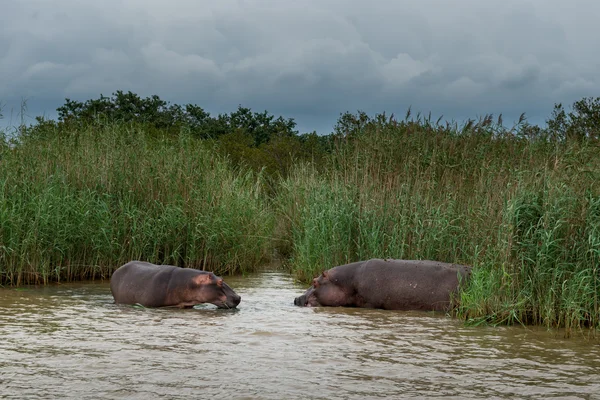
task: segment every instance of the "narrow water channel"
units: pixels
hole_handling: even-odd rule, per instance
[[[218,310],[213,305],[199,306],[193,310],[147,309],[113,304],[108,283],[79,283],[21,290],[0,289],[0,397],[14,399],[156,399],[160,398],[229,399],[328,399],[417,398],[537,399],[544,398],[585,399],[600,398],[600,346],[597,341],[580,338],[565,339],[542,330],[516,328],[466,327],[459,321],[429,314],[357,309],[295,307],[292,300],[305,289],[284,273],[273,272],[225,279],[243,299],[237,310]]]

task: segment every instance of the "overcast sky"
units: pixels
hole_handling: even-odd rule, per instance
[[[455,120],[503,112],[506,126],[525,111],[531,123],[543,123],[557,101],[568,105],[585,96],[600,97],[600,0],[451,0],[273,0],[202,1],[196,0],[1,0],[0,5],[0,98],[6,123],[23,98],[28,99],[29,115],[56,116],[55,111],[67,98],[83,100],[111,94],[116,90],[133,91],[144,97],[155,94],[172,103],[196,103],[212,114],[234,111],[239,105],[295,119],[301,132],[316,130],[328,134],[341,112],[363,110],[371,114],[384,111],[403,116],[407,108]]]

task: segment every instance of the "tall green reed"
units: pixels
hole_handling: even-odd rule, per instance
[[[341,138],[324,174],[301,166],[283,182],[279,193],[282,218],[287,221],[292,244],[290,266],[298,278],[307,280],[324,270],[343,263],[375,257],[413,259],[430,259],[467,264],[475,266],[473,278],[457,301],[457,314],[471,322],[512,323],[528,323],[567,327],[598,326],[598,285],[599,253],[598,200],[600,196],[600,151],[597,143],[590,142],[586,144],[523,139],[512,135],[496,135],[436,127],[422,123],[379,123],[365,125],[362,132]]]
[[[251,271],[270,257],[273,216],[262,195],[261,174],[236,169],[201,142],[182,135],[175,138],[149,133],[138,127],[125,125],[108,125],[102,128],[89,127],[83,130],[63,130],[43,138],[25,138],[16,147],[3,149],[0,164],[0,281],[9,284],[31,283],[104,277],[108,278],[113,270],[123,263],[135,259],[209,269],[221,274]]]

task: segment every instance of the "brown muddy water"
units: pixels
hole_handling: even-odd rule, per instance
[[[19,399],[123,399],[188,398],[275,399],[464,398],[537,398],[589,399],[600,398],[600,344],[580,337],[565,339],[542,330],[534,331],[520,328],[465,327],[460,321],[430,314],[358,309],[302,308],[293,306],[293,298],[305,290],[286,274],[274,272],[226,279],[243,299],[237,310],[220,310],[211,305],[203,305],[191,310],[149,309],[114,304],[108,283],[80,283],[22,290],[0,289],[0,397]]]

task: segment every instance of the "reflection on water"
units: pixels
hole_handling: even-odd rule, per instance
[[[464,327],[459,321],[427,314],[374,310],[294,307],[292,300],[306,289],[296,284],[284,273],[261,273],[249,277],[227,278],[228,283],[243,297],[237,310],[220,310],[211,305],[198,306],[191,310],[167,309],[147,309],[113,304],[108,283],[72,284],[25,290],[0,289],[0,397],[20,399],[43,398],[111,399],[116,398],[140,399],[193,397],[198,398],[272,399],[297,398],[321,399],[342,398],[574,398],[588,399],[600,394],[600,347],[597,342],[577,338],[566,340],[543,331],[536,332],[519,328]]]

